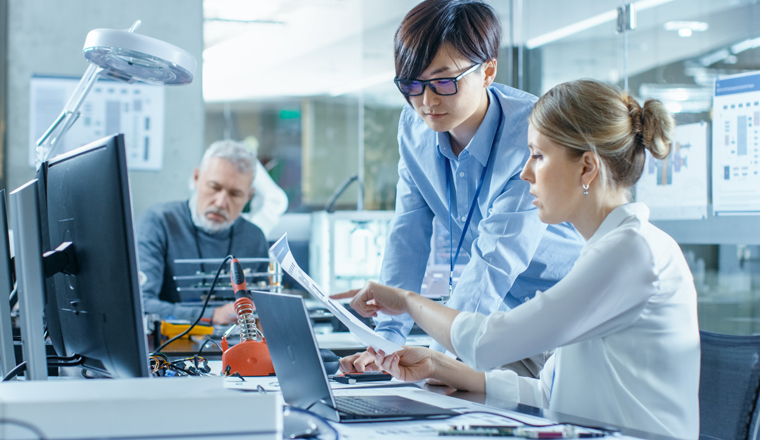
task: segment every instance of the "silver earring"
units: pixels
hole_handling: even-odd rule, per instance
[[[589,185],[585,184],[582,184],[583,192],[583,196],[588,195],[588,191]]]

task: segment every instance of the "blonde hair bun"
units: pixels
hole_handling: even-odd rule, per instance
[[[602,159],[602,176],[605,183],[617,188],[631,188],[641,176],[646,160],[645,149],[649,150],[656,159],[662,159],[668,156],[675,125],[673,118],[661,102],[651,99],[647,100],[642,107],[635,99],[614,86],[592,79],[580,79],[556,85],[539,99],[529,117],[529,121],[532,127],[555,143],[564,146],[575,157],[579,157],[587,151],[591,151]]]
[[[662,102],[654,99],[647,99],[644,104],[641,117],[642,125],[643,144],[656,159],[664,159],[669,155],[675,131],[675,123],[674,119]]]

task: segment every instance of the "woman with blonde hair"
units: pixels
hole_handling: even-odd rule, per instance
[[[700,356],[696,295],[693,279],[677,242],[648,222],[649,209],[642,203],[631,203],[632,187],[641,175],[648,150],[657,159],[667,158],[674,129],[673,118],[659,101],[647,99],[642,108],[636,100],[612,86],[593,80],[579,80],[558,85],[540,98],[530,116],[528,139],[531,155],[520,176],[529,183],[541,221],[552,224],[568,221],[587,239],[581,255],[566,278],[516,309],[487,316],[454,310],[407,291],[370,283],[362,289],[334,296],[353,298],[351,305],[363,315],[408,313],[429,335],[459,357],[463,363],[428,349],[408,347],[394,354],[376,353],[376,364],[404,381],[434,378],[452,386],[600,421],[678,438],[697,438],[699,429],[698,395]],[[514,372],[497,369],[503,364],[557,348],[537,379],[518,377]]]

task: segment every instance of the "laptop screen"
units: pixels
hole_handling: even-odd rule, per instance
[[[336,407],[332,394],[308,313],[301,297],[297,296],[257,291],[251,291],[261,325],[284,399],[290,405],[305,409],[311,409],[317,401],[328,405],[332,408]]]

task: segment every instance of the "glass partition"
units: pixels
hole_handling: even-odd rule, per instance
[[[583,77],[596,78],[624,88],[641,101],[651,97],[662,100],[674,114],[680,130],[696,133],[697,138],[679,138],[672,157],[662,163],[648,162],[645,176],[656,190],[672,184],[692,172],[697,180],[690,188],[699,210],[662,210],[652,204],[654,223],[675,238],[682,247],[694,275],[699,297],[700,326],[707,331],[742,334],[755,333],[760,311],[755,311],[760,290],[760,215],[714,216],[712,201],[712,136],[714,79],[723,76],[760,70],[760,5],[754,0],[634,0],[632,30],[619,32],[619,9],[627,4],[619,0],[581,0],[570,2],[551,0],[491,0],[503,20],[503,36],[497,81],[540,95],[560,82]],[[418,0],[298,0],[237,3],[238,9],[226,9],[233,1],[205,0],[204,95],[207,107],[206,140],[255,138],[261,160],[290,198],[289,213],[322,210],[329,197],[353,175],[364,184],[350,183],[335,205],[339,209],[394,210],[398,149],[396,138],[398,119],[405,102],[393,84],[393,34],[404,15]],[[744,138],[747,160],[758,166],[757,141],[749,130]],[[657,202],[664,206],[684,204],[683,196],[666,196]],[[649,204],[650,191],[641,185],[638,196]]]

